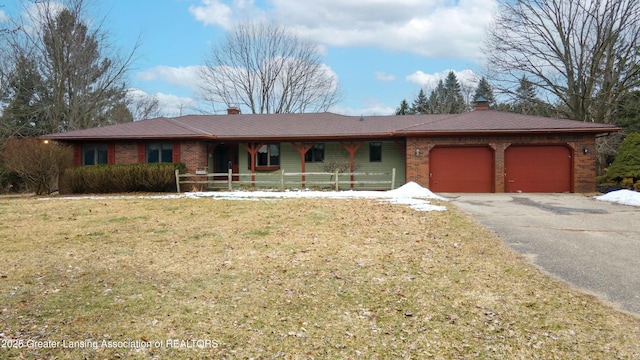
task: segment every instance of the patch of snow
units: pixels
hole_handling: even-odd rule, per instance
[[[396,189],[389,191],[386,193],[394,197],[422,198],[435,199],[446,201],[448,200],[443,197],[439,196],[427,189],[414,182],[410,182]]]
[[[388,191],[360,191],[356,190],[340,191],[316,191],[305,189],[298,190],[274,191],[223,191],[201,192],[187,192],[182,194],[135,196],[137,195],[91,196],[82,196],[47,198],[41,198],[41,200],[66,199],[72,200],[87,199],[132,199],[145,198],[154,199],[197,198],[207,198],[231,200],[248,200],[294,198],[318,198],[341,199],[355,199],[359,198],[376,199],[383,199],[393,204],[399,204],[406,205],[417,211],[445,211],[447,207],[432,205],[426,199],[448,200],[435,194],[414,182],[410,182],[398,188]]]
[[[600,196],[596,196],[595,199],[602,201],[617,203],[625,205],[634,206],[640,206],[640,192],[629,190],[623,190],[613,191],[606,194]]]
[[[443,211],[447,210],[445,206],[439,206],[430,204],[429,202],[425,200],[405,197],[406,198],[397,197],[399,198],[390,198],[388,201],[393,204],[399,204],[406,205],[413,209],[417,211]]]

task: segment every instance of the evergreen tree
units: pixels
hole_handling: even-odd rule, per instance
[[[536,90],[534,84],[525,77],[523,76],[520,80],[520,84],[516,91],[515,98],[512,104],[512,111],[518,113],[530,115],[545,116],[549,116],[552,114],[551,110],[552,106],[546,103],[537,97]]]
[[[410,110],[408,102],[407,103],[406,99],[403,99],[400,105],[396,110],[396,115],[406,115],[410,114]]]
[[[618,153],[614,161],[607,171],[607,178],[612,180],[619,181],[626,178],[631,178],[635,181],[640,180],[640,133],[632,133],[623,140]]]
[[[626,93],[622,100],[618,110],[616,119],[614,123],[618,126],[622,128],[624,133],[640,132],[640,91],[637,90]]]
[[[410,113],[413,114],[428,114],[429,112],[429,107],[428,100],[425,93],[423,89],[420,89],[419,93],[416,98],[413,102],[410,109]]]
[[[454,72],[450,71],[445,81],[440,80],[436,88],[431,93],[428,100],[428,109],[430,114],[451,114],[464,112],[466,108],[466,105],[462,94],[461,87]]]
[[[445,103],[446,92],[444,84],[441,79],[438,84],[434,90],[430,94],[428,101],[429,109],[431,114],[443,114],[447,113]]]
[[[482,77],[479,82],[476,88],[473,99],[474,101],[480,97],[482,97],[487,100],[488,104],[490,108],[494,108],[496,104],[495,99],[492,88],[486,78]]]
[[[2,100],[7,103],[0,117],[2,128],[2,133],[0,139],[4,139],[14,136],[22,137],[31,136],[44,135],[46,127],[41,116],[37,111],[38,107],[33,105],[38,103],[45,95],[43,87],[43,81],[37,70],[35,62],[30,58],[20,55],[16,61],[15,71],[9,75],[6,92]]]
[[[445,100],[444,100],[446,112],[450,114],[461,113],[465,111],[466,105],[462,93],[460,84],[454,72],[451,70],[448,74],[444,84],[445,90]]]

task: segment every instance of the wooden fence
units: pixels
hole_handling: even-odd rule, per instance
[[[287,172],[283,170],[279,172],[254,174],[248,173],[232,173],[232,169],[225,173],[187,174],[180,174],[178,170],[175,171],[177,192],[181,192],[182,185],[206,185],[206,188],[225,188],[230,191],[243,186],[257,186],[265,188],[277,188],[281,190],[292,187],[311,187],[332,188],[337,191],[341,189],[352,189],[357,185],[361,187],[370,187],[395,189],[396,168],[393,168],[391,172],[370,173],[356,172],[352,173],[328,172]],[[328,180],[307,179],[308,176],[328,176]],[[383,176],[389,180],[375,180],[370,178]]]

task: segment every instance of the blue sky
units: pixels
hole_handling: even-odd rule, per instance
[[[403,98],[411,102],[422,87],[428,92],[451,70],[455,71],[462,83],[473,89],[482,70],[480,45],[487,25],[496,6],[496,0],[315,0],[310,2],[298,0],[125,0],[89,1],[91,15],[105,19],[103,29],[108,31],[115,48],[123,52],[129,52],[139,38],[141,44],[129,76],[129,84],[136,92],[157,96],[161,103],[161,115],[170,116],[196,112],[199,103],[196,91],[198,67],[202,65],[211,46],[222,39],[235,24],[248,20],[267,20],[285,25],[299,36],[317,43],[323,50],[325,63],[337,76],[344,98],[331,112],[353,115],[391,115]],[[19,16],[20,9],[9,4],[0,8],[0,22],[11,16]],[[222,106],[215,111],[224,111]]]

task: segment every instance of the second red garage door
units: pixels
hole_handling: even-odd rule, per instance
[[[471,147],[436,147],[431,150],[429,155],[430,177],[430,190],[436,192],[469,192],[484,193],[493,192],[494,177],[493,174],[494,153],[489,147],[479,146],[473,146]]]
[[[564,146],[511,146],[505,150],[505,192],[571,192],[571,166],[572,162],[570,149]]]

